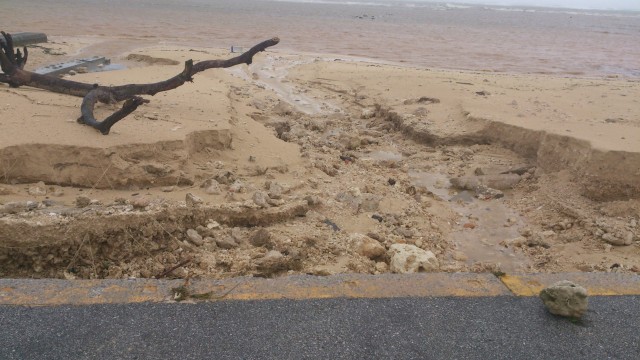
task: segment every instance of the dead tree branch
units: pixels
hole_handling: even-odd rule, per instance
[[[226,68],[241,64],[251,64],[255,55],[280,42],[277,37],[262,42],[254,46],[246,52],[236,57],[224,60],[206,60],[194,64],[192,60],[185,61],[184,71],[169,79],[155,83],[141,84],[130,84],[118,86],[101,86],[97,84],[88,84],[35,73],[23,70],[28,58],[28,51],[25,46],[22,53],[18,48],[15,52],[11,35],[4,32],[0,32],[6,41],[0,43],[2,47],[0,51],[0,65],[3,72],[0,76],[0,83],[6,83],[13,87],[27,86],[79,97],[83,97],[79,122],[90,126],[98,130],[103,134],[107,135],[113,125],[137,109],[137,107],[149,101],[140,97],[139,95],[148,95],[152,96],[158,93],[174,89],[188,82],[193,81],[193,76],[202,71],[214,68]],[[122,108],[101,121],[97,120],[94,115],[94,109],[97,102],[106,103],[114,103],[124,101]]]

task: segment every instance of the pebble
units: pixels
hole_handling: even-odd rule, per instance
[[[210,195],[217,195],[222,193],[222,191],[220,187],[220,183],[217,180],[213,179],[207,179],[201,186],[201,188],[204,188],[204,192]]]
[[[193,244],[197,246],[200,246],[204,244],[204,242],[203,238],[196,230],[192,229],[188,229],[186,233],[187,235],[188,240]]]
[[[263,228],[260,228],[252,234],[250,235],[249,240],[249,241],[253,246],[258,247],[266,246],[271,245],[271,235],[269,231]]]
[[[197,196],[192,194],[193,193],[187,193],[185,197],[187,207],[193,208],[198,207],[203,203],[203,200]]]
[[[261,191],[257,191],[253,194],[252,199],[255,204],[261,208],[268,208],[269,206],[268,201],[267,203],[268,197],[268,196],[265,192]]]
[[[89,206],[91,202],[91,200],[89,197],[85,196],[77,196],[75,202],[76,207],[81,208],[83,208]]]
[[[47,193],[46,184],[45,186],[44,182],[40,182],[28,188],[28,194],[32,196],[45,196]]]
[[[143,209],[147,207],[151,203],[151,199],[149,197],[145,196],[135,196],[130,202],[131,205],[136,209]]]
[[[219,238],[215,240],[218,247],[219,247],[223,249],[231,249],[235,248],[239,246],[235,240],[231,237],[225,237],[223,238]]]
[[[555,315],[574,318],[579,318],[587,311],[588,303],[588,297],[587,290],[583,287],[576,284],[570,281],[564,280],[556,283],[542,290],[539,295],[549,312]]]

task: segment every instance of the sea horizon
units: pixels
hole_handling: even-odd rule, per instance
[[[546,8],[498,7],[481,5],[467,6],[444,2],[422,2],[414,0],[355,0],[349,1],[325,0],[185,0],[178,3],[171,0],[61,0],[54,2],[43,0],[34,0],[26,2],[0,2],[0,12],[12,15],[5,18],[2,30],[12,32],[43,32],[51,36],[91,36],[103,39],[102,45],[91,47],[87,56],[99,55],[116,56],[138,47],[160,44],[206,47],[248,46],[277,35],[282,40],[275,50],[280,51],[342,55],[398,63],[426,68],[571,76],[618,76],[640,79],[640,13],[579,10],[569,11]]]

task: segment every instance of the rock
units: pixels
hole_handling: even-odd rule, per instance
[[[380,273],[384,273],[388,271],[389,269],[389,265],[384,262],[377,262],[375,265],[375,270]]]
[[[540,293],[540,297],[548,310],[552,314],[566,317],[579,318],[587,311],[588,303],[588,296],[585,288],[567,280],[562,280],[544,289]]]
[[[281,199],[284,192],[284,188],[279,184],[275,182],[273,182],[269,184],[268,196],[273,199]]]
[[[438,260],[432,252],[421,249],[413,245],[405,244],[394,244],[389,249],[388,254],[391,260],[390,263],[390,270],[395,273],[407,273],[426,272],[437,271],[439,267]]]
[[[196,230],[192,229],[188,229],[186,234],[189,241],[193,244],[197,246],[200,246],[204,244],[204,242],[203,238]]]
[[[257,269],[260,273],[261,276],[271,276],[275,273],[280,271],[287,270],[289,266],[289,259],[279,252],[280,251],[271,250],[263,257],[256,260],[255,263]]]
[[[205,193],[212,195],[217,195],[222,193],[222,191],[220,187],[220,183],[217,180],[213,179],[209,179],[205,181],[204,181],[200,188],[203,188]]]
[[[277,105],[273,107],[272,111],[276,114],[281,116],[285,116],[293,114],[293,108],[288,103],[283,101],[279,101]]]
[[[220,184],[229,185],[235,182],[236,178],[234,174],[228,171],[224,171],[214,176],[213,180],[217,181]]]
[[[617,246],[622,246],[631,245],[633,242],[633,233],[628,231],[622,233],[604,233],[601,237],[602,239],[612,245]]]
[[[369,119],[375,117],[376,112],[375,108],[366,108],[362,110],[360,117],[362,119]]]
[[[34,196],[45,196],[47,193],[46,184],[45,186],[44,182],[40,182],[28,188],[28,194]]]
[[[0,207],[0,214],[4,213],[8,214],[12,214],[24,212],[36,209],[38,206],[38,202],[34,201],[21,201],[19,202],[11,202],[7,203]]]
[[[502,191],[491,188],[484,185],[479,185],[473,189],[476,193],[476,197],[482,200],[497,199],[504,197],[504,193]]]
[[[375,240],[365,235],[356,233],[356,234],[351,235],[351,239],[353,246],[357,253],[361,255],[370,259],[376,259],[382,257],[386,252],[385,247]]]
[[[261,191],[256,191],[253,195],[252,199],[255,204],[261,208],[268,208],[269,206],[268,201],[267,203],[268,197],[268,196],[265,192]]]
[[[151,201],[152,200],[148,197],[144,196],[135,196],[130,202],[130,203],[134,208],[139,209],[143,209],[150,205]]]
[[[219,247],[223,249],[231,249],[235,248],[239,246],[235,240],[231,237],[225,237],[220,239],[220,238],[215,240],[218,247]]]
[[[89,206],[91,202],[91,199],[85,196],[78,196],[75,201],[76,207],[81,208],[83,208]]]
[[[211,230],[212,229],[218,229],[221,227],[219,223],[211,219],[209,219],[206,225],[206,228]]]
[[[200,198],[196,196],[191,193],[187,193],[185,198],[187,207],[193,208],[198,207],[203,203],[203,200]]]
[[[507,247],[520,247],[527,243],[527,238],[523,236],[520,236],[515,238],[501,241],[500,245]]]
[[[271,235],[269,231],[263,228],[260,228],[252,234],[250,235],[249,240],[249,241],[253,246],[258,247],[267,246],[271,245]]]
[[[549,234],[545,231],[546,232],[537,232],[530,238],[525,242],[526,245],[530,247],[535,247],[539,246],[544,248],[547,249],[551,247],[551,245],[546,239],[554,235]]]
[[[0,187],[0,195],[8,195],[13,194],[13,191],[9,188],[1,186]]]
[[[244,193],[246,192],[246,188],[244,184],[241,181],[237,180],[232,184],[230,185],[228,191],[234,193]]]

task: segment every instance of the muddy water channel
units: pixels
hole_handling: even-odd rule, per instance
[[[459,252],[465,255],[456,260],[466,259],[468,264],[479,263],[477,262],[498,264],[501,270],[509,272],[524,270],[529,263],[523,254],[517,254],[512,249],[504,247],[501,242],[520,236],[517,228],[524,226],[524,220],[513,210],[506,205],[503,198],[498,199],[482,200],[476,198],[473,193],[465,190],[458,192],[449,186],[449,179],[445,175],[434,173],[418,171],[409,171],[415,185],[424,187],[443,200],[448,201],[452,209],[460,215],[459,221],[455,224],[452,236]]]

